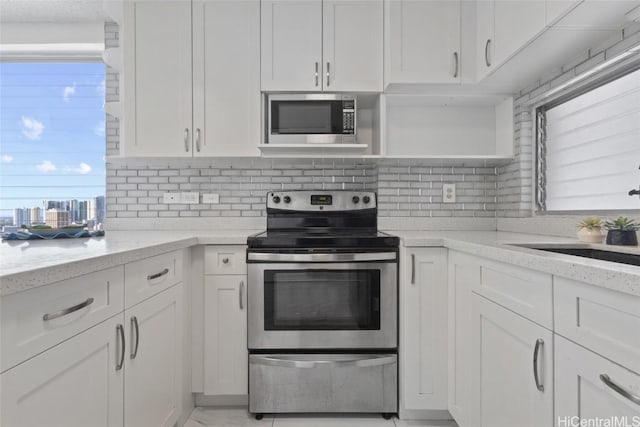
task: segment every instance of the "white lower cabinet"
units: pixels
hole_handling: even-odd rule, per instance
[[[118,328],[122,323],[122,314],[105,321],[2,374],[0,378],[2,399],[1,404],[0,425],[10,427],[123,427],[123,392],[124,370],[117,367],[121,360],[122,343]]]
[[[447,410],[447,250],[443,248],[410,248],[405,251],[403,274],[400,289],[401,308],[400,365],[400,401],[402,410],[416,411],[427,410]]]
[[[555,410],[556,426],[571,425],[596,425],[588,423],[598,419],[605,420],[626,420],[622,423],[609,425],[640,425],[640,375],[624,368],[556,334],[555,339]]]
[[[246,395],[248,391],[247,323],[246,290],[247,275],[210,275],[205,277],[204,290],[204,320],[205,324],[204,347],[205,360],[204,367],[204,395]]]
[[[125,427],[172,427],[181,415],[182,381],[183,326],[182,321],[183,317],[182,284],[178,284],[143,302],[125,311],[125,327],[128,331],[126,342],[127,349],[125,357]]]
[[[472,295],[472,374],[471,378],[472,390],[472,416],[461,426],[504,427],[520,426],[540,427],[553,425],[553,333],[543,327],[476,294]]]

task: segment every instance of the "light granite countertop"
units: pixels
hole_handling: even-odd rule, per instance
[[[0,297],[32,288],[134,261],[170,251],[185,248],[199,244],[246,244],[246,237],[260,230],[229,229],[214,231],[111,231],[101,238],[2,242],[0,246]],[[450,249],[530,268],[627,293],[640,296],[640,267],[542,251],[509,245],[524,243],[574,244],[579,243],[576,239],[549,236],[491,231],[441,231],[385,230],[391,234],[399,236],[406,247],[442,246]],[[640,248],[615,248],[623,251],[640,254]],[[610,246],[594,245],[603,249],[612,250]]]

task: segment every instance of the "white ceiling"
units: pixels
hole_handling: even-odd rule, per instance
[[[39,22],[61,23],[68,22],[85,22],[106,21],[106,16],[102,7],[102,1],[98,0],[0,0],[0,22],[18,22],[22,23]]]

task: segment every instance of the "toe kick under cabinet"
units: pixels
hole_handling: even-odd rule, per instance
[[[0,425],[14,427],[172,427],[182,415],[183,319],[182,251],[176,251],[2,297],[1,308],[2,372],[0,376],[1,398]],[[181,272],[157,287],[152,287],[159,281],[153,275],[166,270]],[[139,288],[146,289],[144,296],[125,303],[127,294],[140,295]]]

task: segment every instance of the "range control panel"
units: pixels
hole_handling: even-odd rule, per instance
[[[273,192],[267,193],[267,208],[300,211],[347,211],[376,208],[377,204],[375,192],[341,191],[308,191],[295,191]]]

